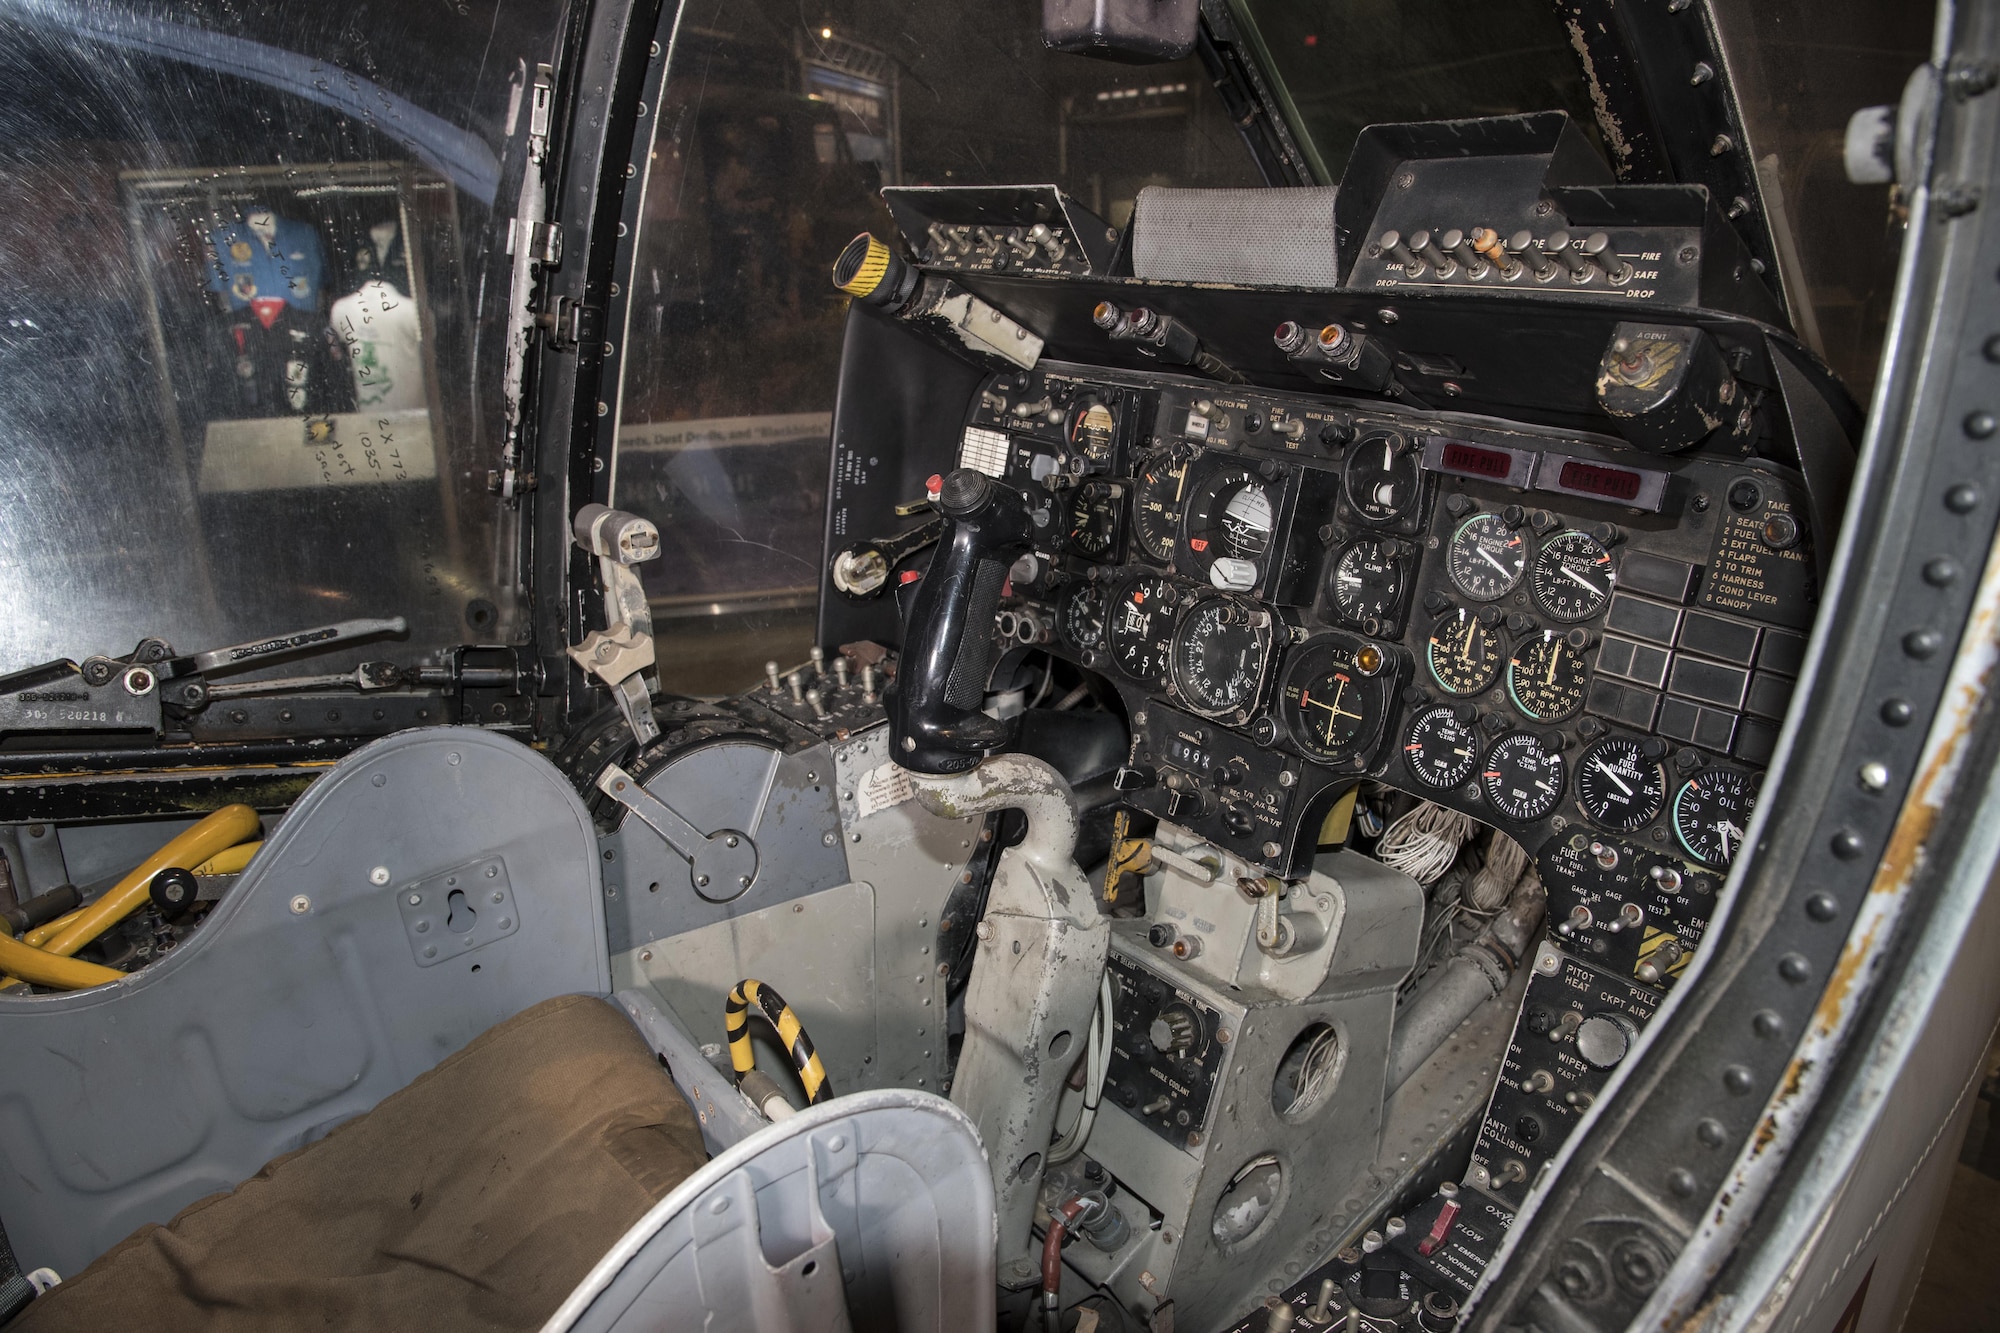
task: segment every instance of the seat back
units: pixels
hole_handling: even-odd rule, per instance
[[[596,842],[586,809],[555,767],[526,746],[477,729],[443,728],[399,733],[348,756],[314,784],[281,820],[254,861],[182,947],[123,981],[72,994],[0,998],[0,1214],[23,1265],[73,1273],[144,1222],[163,1222],[196,1198],[233,1187],[272,1160],[370,1108],[496,1023],[557,994],[609,994],[610,976]]]
[[[544,1333],[794,1333],[881,1329],[912,1333],[992,1328],[995,1316],[995,1193],[973,1122],[948,1101],[926,1092],[882,1089],[840,1097],[768,1126],[735,1144],[690,1177],[628,1231],[544,1326]]]

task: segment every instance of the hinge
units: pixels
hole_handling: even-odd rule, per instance
[[[519,246],[533,264],[545,267],[560,267],[563,250],[563,233],[560,223],[517,219],[508,230],[506,252],[511,256],[516,254]]]
[[[552,297],[551,309],[536,314],[536,324],[543,330],[549,347],[553,350],[567,350],[597,342],[602,338],[603,309],[560,295]]]

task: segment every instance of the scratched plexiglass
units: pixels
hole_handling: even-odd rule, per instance
[[[500,506],[486,494],[486,471],[498,454],[500,321],[507,264],[493,218],[512,211],[501,182],[519,153],[507,120],[525,71],[552,51],[562,7],[479,0],[255,6],[199,1],[168,6],[21,4],[0,11],[0,484],[7,506],[0,544],[0,671],[61,657],[128,653],[142,636],[160,636],[187,653],[350,617],[407,617],[410,638],[317,658],[315,671],[370,657],[422,662],[454,643],[505,640],[520,618]]]

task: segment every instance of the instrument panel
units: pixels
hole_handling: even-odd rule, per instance
[[[1280,874],[1298,874],[1314,855],[1319,820],[1354,779],[1371,777],[1499,826],[1532,850],[1572,828],[1634,840],[1693,869],[1725,872],[1738,847],[1802,659],[1818,587],[1803,487],[1789,470],[1747,452],[1664,457],[1599,437],[1415,408],[1240,388],[1179,377],[1045,363],[1041,370],[992,376],[972,402],[959,462],[1025,487],[1045,505],[1037,576],[1010,589],[1013,606],[1036,605],[1050,648],[1114,680],[1133,719],[1133,752],[1117,780],[1127,803],[1177,821]]]

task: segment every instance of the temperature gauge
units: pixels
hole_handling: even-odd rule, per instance
[[[1565,766],[1561,755],[1547,747],[1539,737],[1527,732],[1515,732],[1501,738],[1490,750],[1481,776],[1484,793],[1495,810],[1517,823],[1532,823],[1550,814],[1560,801],[1565,781]]]
[[[1478,743],[1470,721],[1471,706],[1438,704],[1418,713],[1409,726],[1403,746],[1406,764],[1413,776],[1426,786],[1441,790],[1457,788],[1470,779],[1477,765]]]

